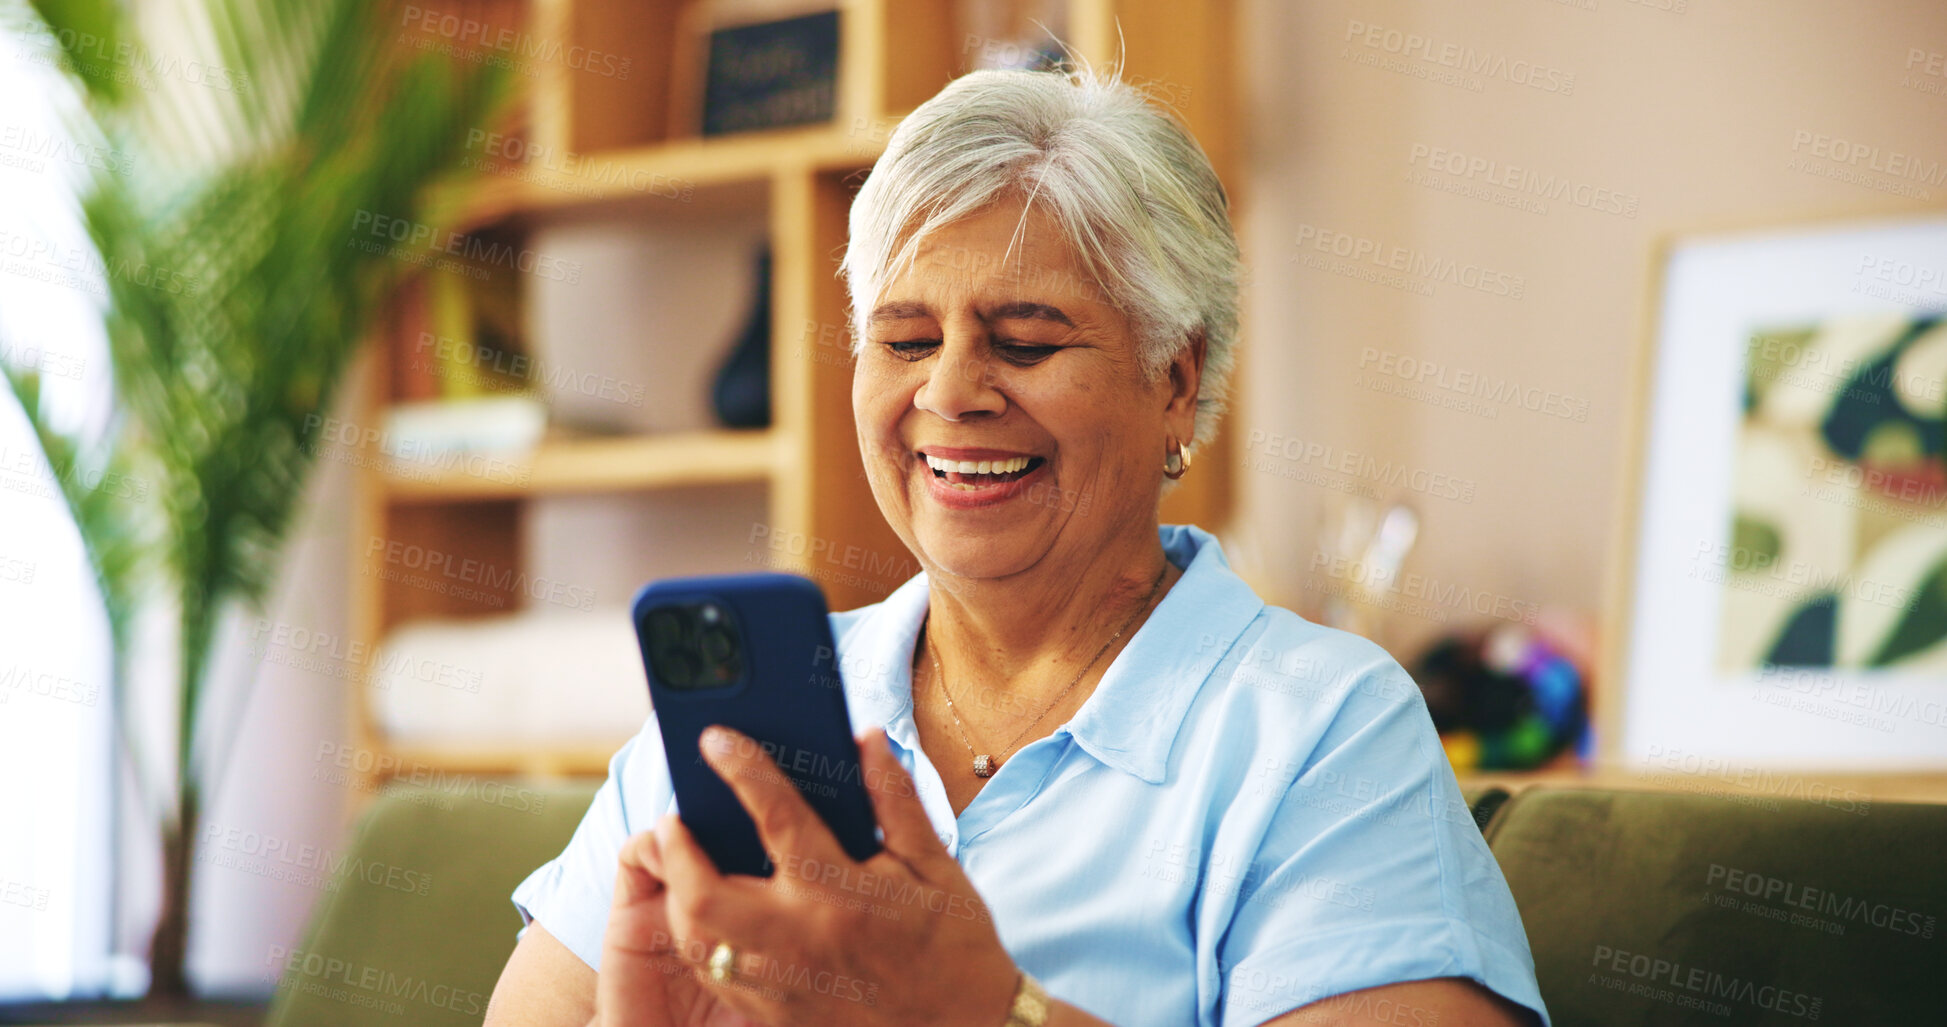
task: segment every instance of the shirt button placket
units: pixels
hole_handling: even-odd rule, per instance
[[[1030,743],[1012,756],[961,813],[959,820],[961,840],[970,844],[1020,809],[1039,788],[1067,741],[1065,734],[1057,731],[1057,735]]]

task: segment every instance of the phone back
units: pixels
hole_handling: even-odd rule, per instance
[[[879,851],[874,819],[847,710],[825,603],[815,584],[803,578],[779,573],[665,580],[647,585],[634,600],[633,615],[681,817],[722,872],[769,876],[772,870],[751,820],[732,790],[700,756],[699,735],[710,724],[729,726],[756,741],[788,777],[854,860],[863,860]]]

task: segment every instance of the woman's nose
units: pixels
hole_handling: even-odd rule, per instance
[[[991,372],[990,358],[970,344],[957,345],[950,339],[942,347],[937,360],[928,363],[926,380],[915,394],[914,404],[917,409],[933,413],[949,421],[958,421],[968,416],[983,414],[998,415],[1006,410],[1006,400]]]

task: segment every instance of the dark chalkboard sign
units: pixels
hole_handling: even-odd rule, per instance
[[[834,10],[783,20],[721,29],[711,33],[708,51],[702,131],[707,136],[828,121],[834,116],[839,58],[839,12]]]

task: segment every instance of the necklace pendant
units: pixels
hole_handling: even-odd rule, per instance
[[[990,778],[998,768],[998,763],[992,755],[980,754],[974,757],[972,768],[975,775],[981,778]]]

